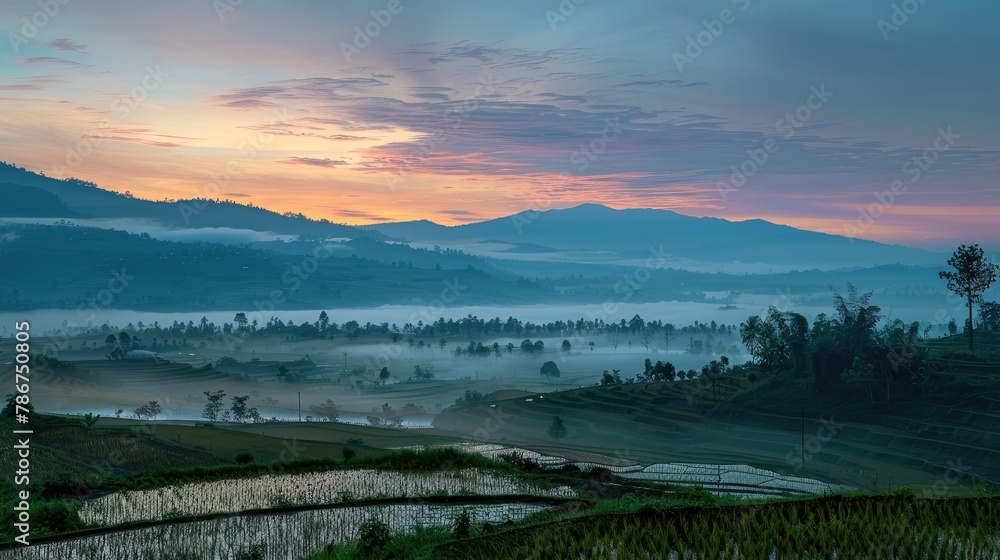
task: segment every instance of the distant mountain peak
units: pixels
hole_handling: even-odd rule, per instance
[[[584,203],[565,209],[566,210],[589,210],[612,211],[617,211],[616,209],[597,203]]]

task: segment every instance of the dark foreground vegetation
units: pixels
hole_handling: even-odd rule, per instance
[[[538,514],[512,527],[473,524],[459,516],[452,527],[389,536],[377,523],[366,523],[357,542],[327,549],[312,559],[386,559],[390,558],[471,560],[514,559],[568,559],[605,560],[627,558],[706,558],[864,558],[948,558],[991,559],[1000,554],[1000,499],[990,498],[933,501],[916,499],[903,488],[892,495],[831,497],[811,500],[736,505],[721,499],[640,499],[632,497],[602,502],[593,507],[558,508]]]

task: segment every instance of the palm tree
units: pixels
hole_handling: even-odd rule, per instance
[[[881,307],[869,303],[874,292],[868,292],[859,296],[856,287],[848,282],[848,295],[846,299],[834,290],[835,308],[839,317],[839,324],[836,330],[840,344],[845,355],[853,357],[871,344],[875,327],[881,319]]]
[[[752,358],[757,358],[759,353],[760,345],[760,339],[762,324],[761,318],[757,315],[752,315],[746,321],[740,325],[740,333],[743,344],[746,346]]]

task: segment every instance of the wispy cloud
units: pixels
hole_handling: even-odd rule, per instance
[[[46,64],[51,65],[60,70],[85,70],[93,67],[93,65],[84,64],[60,58],[41,56],[43,57],[32,57],[20,59],[22,63],[27,65]]]
[[[292,157],[279,160],[279,163],[294,165],[301,165],[331,168],[341,166],[348,165],[347,161],[339,160],[335,160],[327,158]]]
[[[61,38],[55,39],[45,45],[58,50],[63,50],[72,51],[80,54],[89,55],[88,49],[88,45],[74,43],[70,38]]]

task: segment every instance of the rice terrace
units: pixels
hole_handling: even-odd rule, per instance
[[[997,100],[1000,3],[909,0],[532,1],[362,0],[352,2],[207,0],[7,0],[0,3],[0,108],[0,423],[0,560],[1000,560],[1000,130]]]

